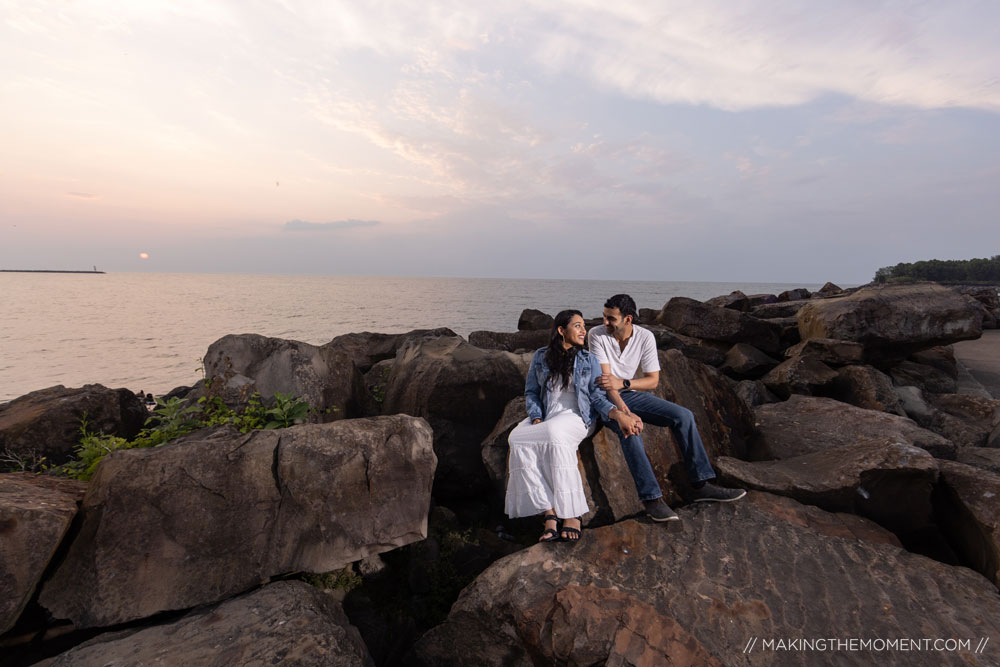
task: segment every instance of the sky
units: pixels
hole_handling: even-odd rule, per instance
[[[1000,3],[776,0],[498,2],[174,1],[0,0],[0,268],[276,274],[450,276],[860,284],[871,280],[877,268],[905,261],[991,257],[1000,251]]]

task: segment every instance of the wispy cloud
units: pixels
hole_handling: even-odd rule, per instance
[[[339,221],[317,223],[295,219],[284,223],[283,228],[286,231],[300,232],[301,231],[332,231],[345,229],[377,226],[381,224],[379,221],[370,221],[351,219]]]
[[[72,192],[68,192],[67,195],[68,196],[81,199],[85,199],[89,200],[98,198],[98,196],[93,194],[88,193]]]

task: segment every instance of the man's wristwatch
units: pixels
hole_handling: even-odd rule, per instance
[[[623,379],[623,388],[627,390],[630,389],[631,383],[629,379]]]

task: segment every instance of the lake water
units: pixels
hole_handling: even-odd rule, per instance
[[[192,384],[202,377],[201,359],[210,344],[228,333],[252,333],[322,344],[343,333],[366,331],[397,333],[420,328],[448,327],[464,336],[475,330],[514,331],[523,308],[536,308],[552,315],[563,308],[578,308],[587,318],[600,316],[605,298],[619,292],[631,293],[640,308],[658,308],[675,295],[703,300],[739,289],[747,293],[776,293],[797,287],[819,289],[813,284],[658,282],[556,280],[116,273],[104,275],[0,273],[0,401],[6,401],[28,392],[58,384],[74,388],[92,382],[161,394],[176,386]]]

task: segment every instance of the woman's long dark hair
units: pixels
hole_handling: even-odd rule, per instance
[[[576,355],[580,348],[574,346],[567,350],[563,346],[563,338],[559,331],[559,327],[567,327],[571,319],[575,316],[583,317],[579,310],[563,310],[555,316],[548,346],[545,353],[545,360],[550,372],[550,376],[554,379],[558,378],[558,387],[566,388],[570,383]]]

